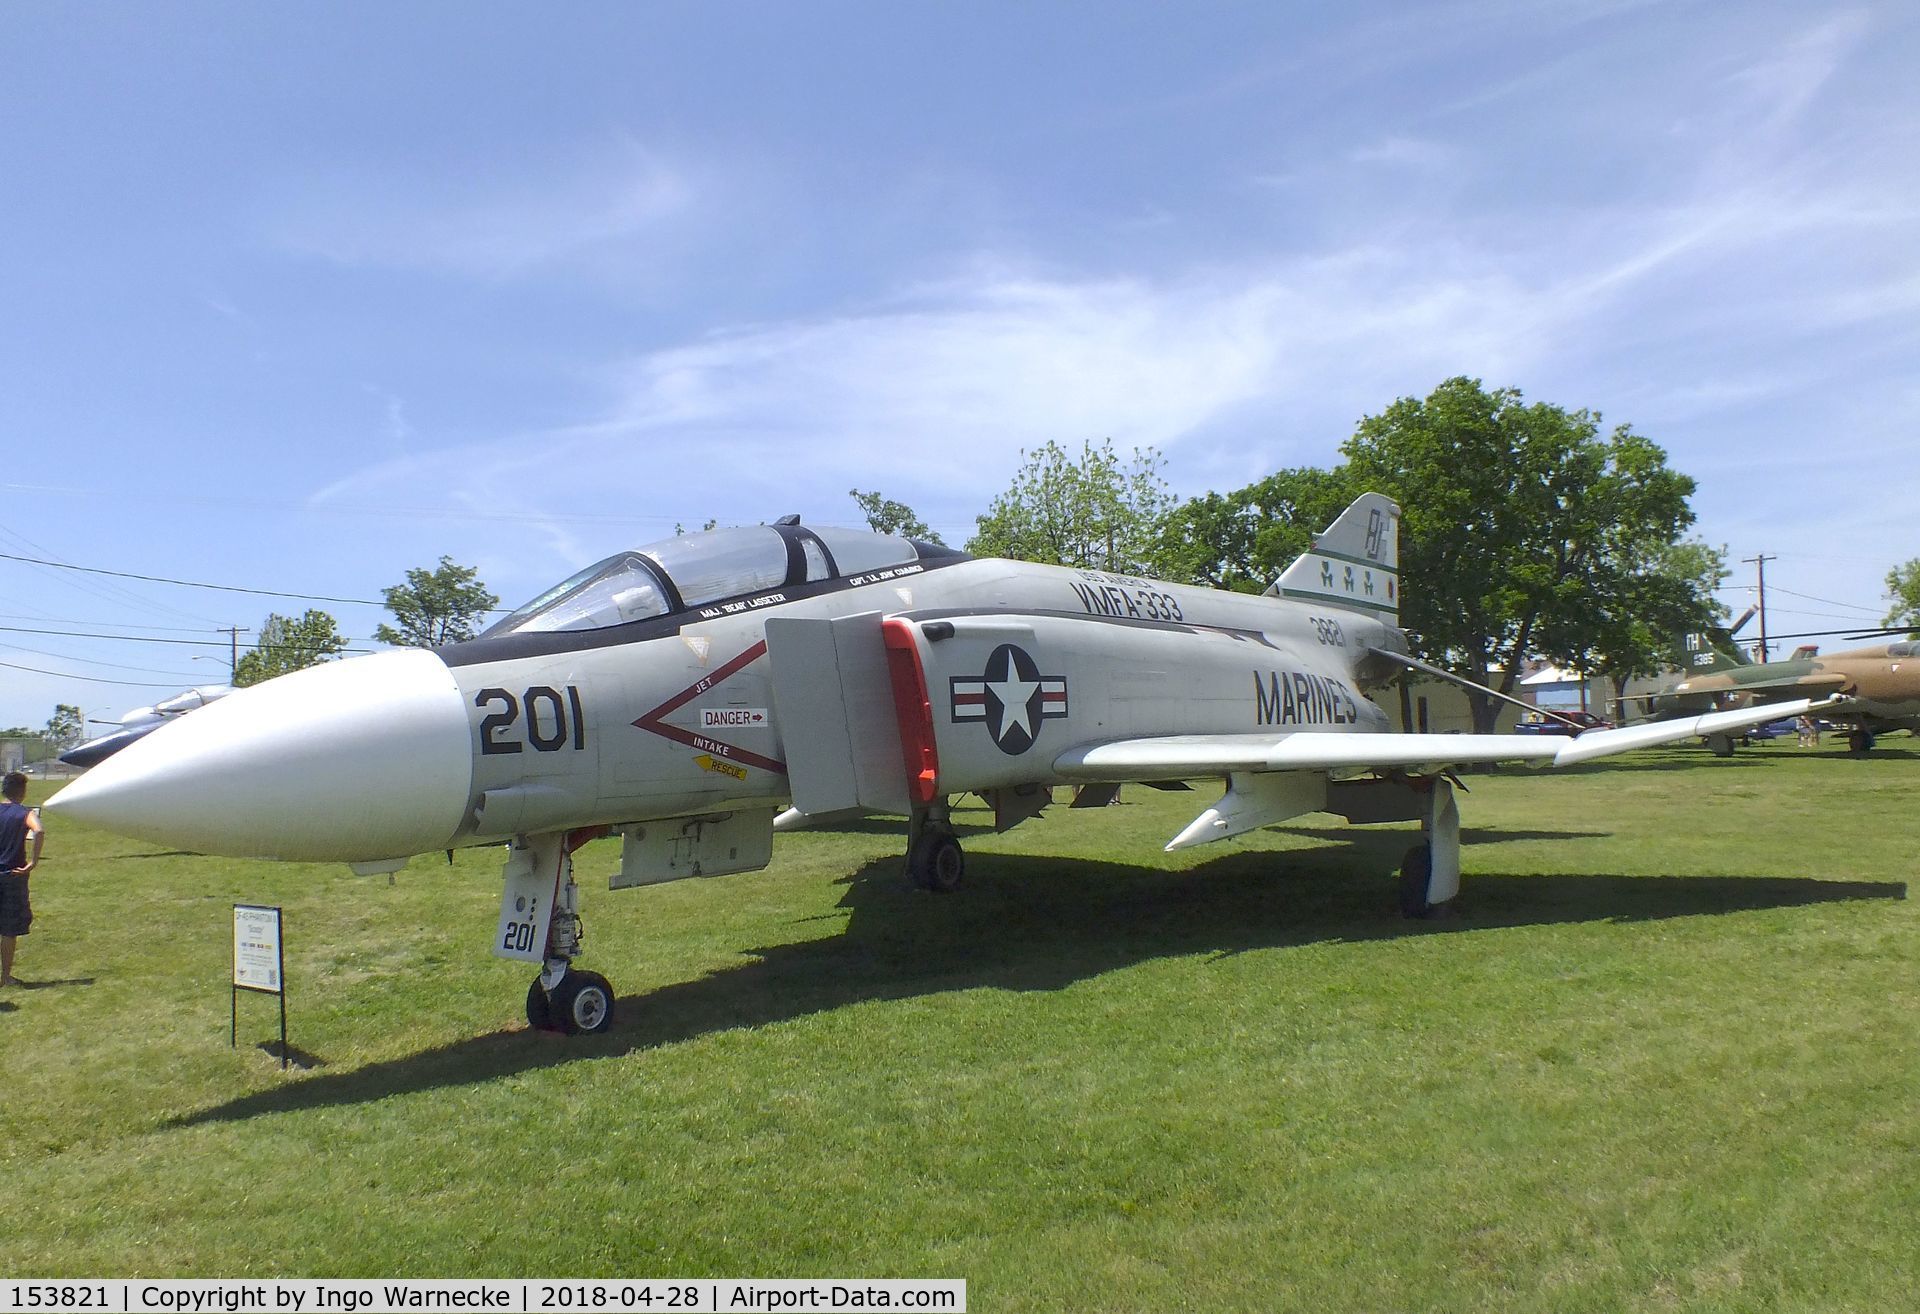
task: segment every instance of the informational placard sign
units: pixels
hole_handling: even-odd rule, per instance
[[[232,985],[230,1004],[230,1047],[237,1045],[237,999],[241,991],[276,995],[280,1001],[280,1056],[283,1070],[288,1066],[287,1016],[282,911],[279,907],[234,904]]]
[[[235,904],[234,911],[233,985],[237,988],[277,994],[283,991],[283,959],[281,937],[281,908]]]

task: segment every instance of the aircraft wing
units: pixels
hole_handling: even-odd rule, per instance
[[[1793,691],[1808,697],[1839,694],[1849,682],[1846,676],[1836,673],[1820,673],[1800,676],[1786,676],[1765,680],[1741,681],[1720,692],[1731,693],[1778,693],[1784,691]]]
[[[1442,768],[1504,761],[1541,760],[1556,766],[1570,765],[1639,748],[1717,733],[1726,733],[1805,712],[1816,704],[1802,700],[1604,730],[1590,730],[1576,737],[1459,734],[1294,732],[1281,734],[1180,735],[1121,740],[1071,749],[1054,760],[1055,769],[1067,778],[1107,782],[1226,775],[1238,772],[1347,771],[1387,768]]]

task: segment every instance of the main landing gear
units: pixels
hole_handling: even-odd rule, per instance
[[[910,817],[907,871],[910,884],[937,893],[951,893],[959,888],[964,875],[965,865],[964,854],[952,828],[949,802],[943,797],[924,808],[916,808]]]
[[[1420,815],[1423,841],[1409,849],[1403,858],[1398,877],[1398,895],[1402,916],[1412,919],[1426,918],[1457,895],[1460,884],[1460,819],[1451,781],[1443,775],[1411,782],[1423,797]]]
[[[545,927],[542,969],[528,988],[525,1016],[533,1028],[572,1035],[597,1034],[610,1029],[615,1011],[615,993],[605,976],[571,966],[583,940],[583,925],[578,913],[579,889],[573,878],[572,851],[605,831],[597,830],[532,836],[516,842],[508,863],[506,897],[502,920],[507,956],[532,959],[533,953],[511,951],[538,942],[539,907],[550,901]],[[517,899],[529,905],[520,921],[511,915],[519,910]],[[524,938],[515,938],[518,927],[525,927]]]

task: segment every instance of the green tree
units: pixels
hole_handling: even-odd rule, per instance
[[[900,502],[885,498],[878,491],[866,492],[850,488],[849,494],[859,506],[870,528],[876,533],[899,536],[943,545],[943,540],[911,508]]]
[[[233,676],[235,687],[250,686],[289,672],[317,664],[338,655],[345,648],[345,641],[338,632],[334,618],[327,612],[310,609],[297,619],[270,613],[260,628],[258,643],[239,658]]]
[[[1208,493],[1180,504],[1164,518],[1157,556],[1166,578],[1210,587],[1257,593],[1265,590],[1362,489],[1354,488],[1346,471],[1305,467],[1281,470],[1244,488],[1224,494]]]
[[[468,640],[475,636],[475,623],[499,602],[478,580],[475,568],[456,566],[448,556],[441,556],[438,568],[432,571],[417,567],[407,571],[406,583],[383,590],[384,601],[398,626],[380,625],[375,629],[375,639],[394,646],[431,647]]]
[[[1729,574],[1725,550],[1694,539],[1668,544],[1654,544],[1618,586],[1595,599],[1596,632],[1584,660],[1574,662],[1575,668],[1596,671],[1611,680],[1616,709],[1621,703],[1628,680],[1657,674],[1671,666],[1677,639],[1689,633],[1725,623],[1727,611],[1714,595]]]
[[[1097,446],[1087,441],[1077,461],[1052,440],[1036,452],[1021,451],[1024,462],[1007,491],[996,497],[986,513],[976,518],[977,531],[966,547],[977,554],[1135,574],[1163,574],[1161,554],[1166,516],[1178,505],[1160,474],[1164,461],[1153,448],[1135,449],[1131,465],[1122,467],[1108,439]]]
[[[80,740],[84,733],[84,719],[80,707],[58,703],[53,715],[40,735],[51,751],[61,751]]]
[[[1893,604],[1884,622],[1888,626],[1905,626],[1910,628],[1910,637],[1920,638],[1920,558],[1915,558],[1892,569],[1886,577],[1887,593]]]
[[[1603,600],[1619,598],[1654,547],[1674,544],[1691,523],[1693,480],[1667,467],[1662,448],[1622,424],[1602,439],[1599,414],[1541,403],[1524,404],[1518,389],[1487,390],[1477,379],[1449,378],[1425,399],[1401,398],[1380,415],[1365,417],[1342,449],[1355,487],[1377,489],[1401,501],[1402,621],[1422,656],[1465,678],[1511,694],[1524,659],[1537,653],[1572,663],[1586,662],[1607,638]],[[1495,699],[1469,691],[1476,731],[1492,729]]]

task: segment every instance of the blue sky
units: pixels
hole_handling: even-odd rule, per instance
[[[1887,568],[1920,553],[1920,42],[1911,5],[1570,3],[1437,4],[10,5],[0,9],[0,499],[0,552],[183,579],[364,599],[448,553],[514,605],[589,560],[706,520],[859,523],[847,488],[879,488],[959,541],[1034,444],[1154,444],[1181,493],[1237,487],[1281,465],[1330,464],[1358,418],[1461,372],[1635,426],[1700,482],[1698,532],[1737,558],[1767,552],[1771,629],[1824,628],[1878,615]],[[0,724],[42,725],[58,701],[104,715],[223,673],[220,649],[0,630]],[[195,639],[306,604],[74,574],[0,559],[0,625]],[[330,605],[349,637],[370,636],[379,607]]]

